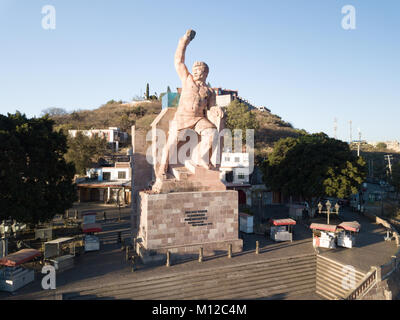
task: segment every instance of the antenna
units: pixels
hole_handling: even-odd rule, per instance
[[[353,139],[352,138],[352,120],[349,121],[350,129],[350,144],[351,144]]]
[[[334,118],[334,138],[337,139],[337,132],[338,126],[338,122],[337,118]]]

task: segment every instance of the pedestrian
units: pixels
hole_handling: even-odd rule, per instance
[[[103,215],[103,219],[105,223],[107,219],[106,217],[106,213],[104,210]]]
[[[119,231],[118,234],[118,243],[122,243],[122,238],[121,231]]]

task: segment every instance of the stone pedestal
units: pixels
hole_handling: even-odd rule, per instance
[[[239,239],[238,202],[238,195],[236,191],[224,191],[210,191],[180,192],[161,194],[157,194],[149,192],[141,192],[139,205],[140,219],[137,250],[145,262],[165,259],[165,252],[170,251],[174,259],[185,258],[196,258],[201,246],[205,256],[223,253],[227,252],[230,243],[234,252],[241,252],[243,247],[243,241]]]

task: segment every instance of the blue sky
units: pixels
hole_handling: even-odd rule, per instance
[[[195,60],[206,61],[210,67],[209,82],[214,86],[239,90],[239,95],[258,105],[264,105],[296,127],[312,132],[324,131],[333,137],[334,118],[338,118],[338,138],[349,140],[349,120],[353,120],[353,138],[357,137],[357,127],[361,128],[363,138],[376,141],[400,139],[398,127],[400,116],[400,0],[272,0],[254,1],[220,0],[216,1],[140,0],[125,1],[53,0],[0,0],[0,113],[20,111],[30,116],[39,115],[44,108],[57,107],[71,110],[96,108],[110,99],[127,100],[144,92],[146,83],[150,83],[151,92],[163,93],[168,85],[173,89],[181,85],[173,65],[173,57],[178,40],[189,27],[197,31],[197,35],[187,51],[187,63],[190,67]],[[41,10],[44,5],[53,5],[56,10],[56,30],[43,30],[41,23],[43,17]],[[356,10],[356,30],[343,30],[341,8],[346,5],[353,5]]]

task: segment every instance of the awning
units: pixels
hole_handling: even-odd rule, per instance
[[[239,215],[240,217],[249,218],[247,217],[251,217],[253,216],[245,213],[240,212]]]
[[[335,225],[320,224],[316,223],[312,223],[310,226],[310,229],[325,231],[332,232],[336,232],[337,228],[337,226]]]
[[[347,231],[358,232],[359,232],[361,228],[360,224],[356,221],[352,221],[354,222],[344,222],[338,225],[338,228],[341,228]]]
[[[93,211],[88,211],[84,212],[80,215],[84,216],[89,215],[89,216],[92,215],[97,215],[97,212]]]
[[[46,242],[45,241],[45,245],[48,244],[59,244],[64,242],[68,242],[74,240],[74,238],[72,237],[62,237],[64,238],[60,238]]]
[[[82,231],[85,233],[90,233],[101,232],[102,230],[101,225],[97,223],[92,223],[90,224],[86,224],[82,225]]]
[[[292,219],[288,218],[289,219],[271,219],[271,223],[276,226],[289,225],[296,225],[296,221]]]
[[[36,257],[41,256],[41,252],[37,250],[33,249],[24,249],[19,251],[6,256],[6,257],[0,259],[0,265],[12,267],[14,267],[29,261],[35,258]]]

